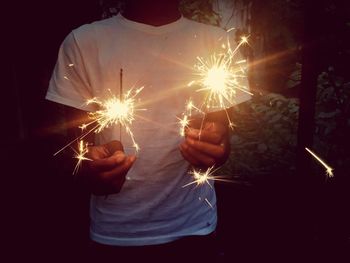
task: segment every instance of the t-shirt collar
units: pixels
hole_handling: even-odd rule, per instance
[[[117,21],[121,24],[130,28],[131,28],[148,33],[153,34],[162,34],[171,32],[176,30],[182,27],[186,24],[186,19],[182,16],[177,20],[168,24],[167,24],[160,26],[154,26],[137,22],[130,20],[126,18],[120,13],[116,16]]]

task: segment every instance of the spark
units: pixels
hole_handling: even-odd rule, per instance
[[[74,65],[75,64],[71,63],[67,65],[70,67],[73,67]]]
[[[196,106],[195,105],[191,99],[187,101],[186,106],[186,110],[191,117],[192,113],[192,110],[195,110],[200,113],[204,114],[204,112]]]
[[[248,44],[248,40],[249,36],[241,36],[241,43],[245,43]]]
[[[213,188],[209,181],[210,180],[215,180],[215,178],[213,175],[213,173],[218,169],[213,170],[214,168],[214,166],[212,166],[207,169],[207,170],[203,172],[204,171],[194,169],[188,173],[193,176],[193,181],[183,186],[183,188],[189,186],[193,184],[197,184],[195,185],[198,186],[202,185],[206,183],[207,184],[212,188]]]
[[[204,200],[208,205],[211,209],[214,209],[212,205],[208,199],[206,198],[204,198]],[[197,198],[200,200],[198,201],[202,201],[202,198],[201,197]]]
[[[182,114],[182,118],[177,117],[177,119],[180,121],[178,122],[180,125],[180,134],[183,138],[185,135],[185,129],[189,127],[190,123],[190,117],[192,116],[193,110],[202,114],[204,114],[203,110],[202,112],[198,107],[197,108],[191,99],[187,101],[186,106],[186,111]]]
[[[305,150],[309,152],[319,163],[325,167],[326,171],[326,173],[329,178],[334,177],[333,171],[334,169],[327,164],[318,156],[316,154],[306,147],[305,146]]]
[[[90,159],[85,156],[88,152],[88,143],[84,143],[83,139],[82,141],[81,139],[78,144],[78,151],[77,151],[72,148],[75,153],[76,154],[72,157],[75,158],[78,160],[75,167],[73,171],[73,175],[77,174],[78,171],[81,166],[83,161],[85,160],[92,161],[92,159]]]
[[[64,76],[64,79],[68,80],[70,79],[66,76]]]
[[[204,199],[209,206],[213,209],[213,207],[209,200],[206,198]]]
[[[188,115],[184,115],[183,118],[177,118],[179,119],[180,129],[180,134],[183,138],[185,135],[185,131],[187,127],[189,127],[190,122],[188,118]]]

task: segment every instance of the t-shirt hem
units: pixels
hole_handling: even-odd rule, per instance
[[[90,230],[90,236],[91,240],[101,244],[115,246],[135,246],[156,245],[168,243],[187,236],[202,236],[207,235],[213,232],[216,228],[216,224],[212,224],[211,226],[201,230],[193,232],[183,233],[175,235],[170,236],[141,237],[143,238],[138,237],[132,238],[120,238],[104,236],[93,232],[94,231]]]

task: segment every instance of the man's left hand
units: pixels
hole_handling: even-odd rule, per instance
[[[217,167],[225,163],[229,155],[230,149],[228,130],[228,127],[218,122],[206,122],[203,126],[202,130],[192,128],[188,128],[185,133],[185,140],[181,143],[180,148],[181,153],[184,158],[190,163],[194,166],[200,168],[208,168],[213,166]]]

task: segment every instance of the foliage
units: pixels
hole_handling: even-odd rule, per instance
[[[231,114],[235,126],[231,140],[231,154],[229,160],[219,173],[232,175],[234,180],[240,183],[252,183],[274,173],[284,177],[287,173],[292,174],[295,170],[296,135],[299,105],[297,99],[287,98],[279,94],[271,93],[263,96],[256,96],[250,101],[241,104],[233,108]]]
[[[253,183],[259,180],[267,179],[266,176],[285,176],[292,175],[295,171],[295,160],[297,137],[299,103],[297,99],[287,98],[279,94],[271,93],[267,95],[256,97],[252,100],[235,107],[231,114],[236,126],[231,141],[232,150],[229,161],[218,173],[231,175],[237,183]],[[337,75],[331,66],[326,72],[322,72],[318,78],[318,86],[316,102],[315,117],[314,151],[325,160],[334,168],[338,176],[346,176],[350,165],[350,141],[347,136],[350,132],[350,80]],[[324,174],[324,168],[315,162],[314,168],[315,174]],[[291,85],[299,85],[300,69],[293,73],[296,77]]]
[[[347,135],[350,134],[350,78],[346,79],[336,74],[334,68],[330,67],[327,71],[320,73],[318,80],[318,85],[316,109],[315,122],[316,127],[315,132],[315,149],[326,159],[339,175],[347,173],[350,166],[350,142]]]
[[[188,18],[195,21],[199,22],[216,26],[220,26],[220,18],[219,14],[214,11],[213,8],[213,0],[183,0],[180,4],[180,10],[183,15]]]
[[[107,18],[115,15],[119,13],[120,10],[122,10],[124,4],[124,0],[99,0],[100,5],[102,10],[102,18]]]

